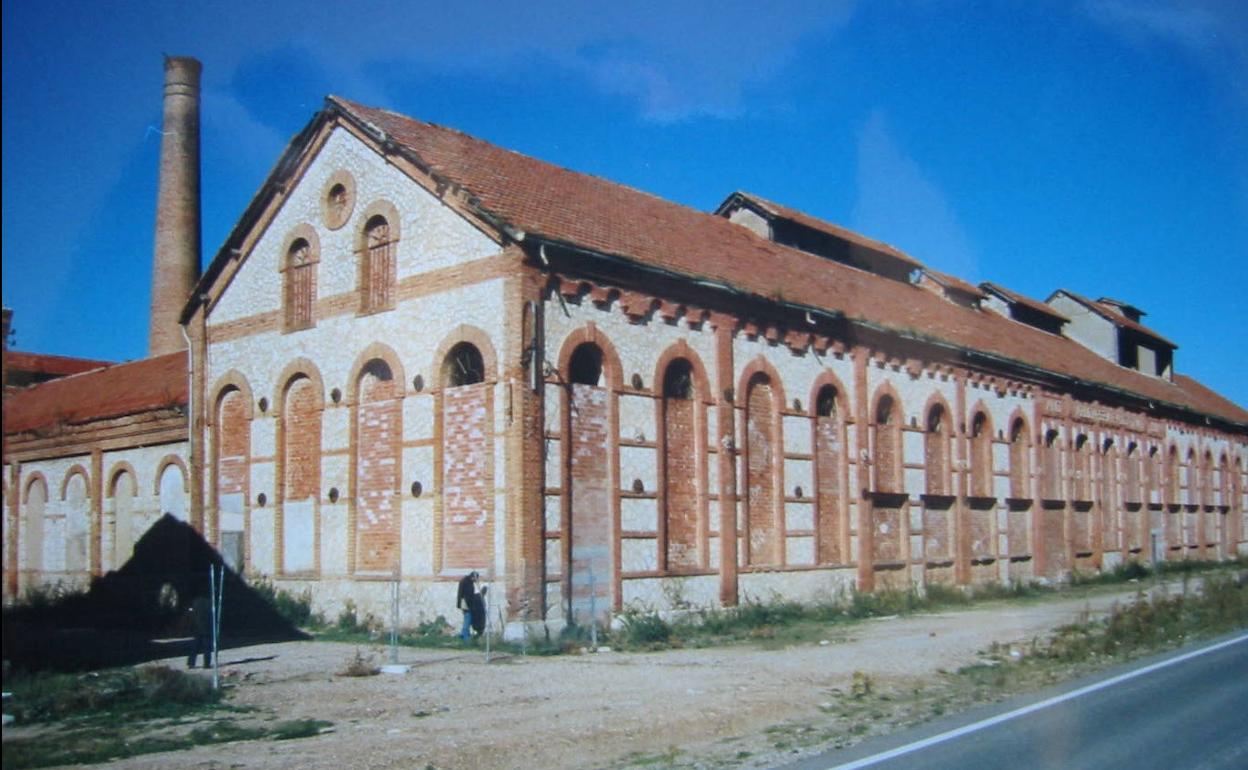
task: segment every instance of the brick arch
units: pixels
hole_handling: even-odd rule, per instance
[[[679,359],[685,359],[691,366],[694,376],[694,386],[696,390],[697,398],[706,403],[712,400],[709,384],[708,374],[702,361],[695,350],[683,339],[679,339],[663,351],[657,359],[652,380],[652,388],[657,396],[662,397],[662,384],[665,380],[667,368],[675,361]]]
[[[472,344],[482,356],[485,383],[495,383],[498,379],[498,368],[496,352],[490,337],[486,332],[475,326],[464,324],[460,324],[445,336],[435,351],[429,365],[430,383],[435,389],[443,389],[442,379],[443,365],[452,348],[462,343]]]
[[[70,481],[76,476],[81,475],[86,489],[85,499],[92,499],[92,490],[90,482],[90,475],[84,467],[80,464],[75,464],[69,468],[62,480],[60,488],[60,500],[65,501],[67,497],[67,493]]]
[[[568,372],[572,357],[578,347],[587,343],[597,346],[603,354],[603,375],[608,387],[614,391],[623,388],[623,374],[619,354],[609,337],[592,322],[588,322],[583,326],[570,332],[562,343],[558,357],[558,371],[561,375]]]
[[[358,224],[355,228],[354,241],[354,247],[357,254],[362,254],[367,248],[367,241],[366,230],[368,222],[377,216],[385,217],[391,228],[391,242],[400,241],[400,216],[397,207],[390,200],[383,198],[378,198],[369,203],[358,215]]]
[[[370,361],[379,360],[387,365],[397,386],[397,397],[402,397],[406,390],[406,376],[400,358],[390,346],[380,342],[373,342],[363,349],[353,362],[350,369],[351,375],[347,385],[344,400],[344,405],[351,406],[357,405],[359,383],[364,374],[364,369]]]
[[[132,464],[126,461],[119,461],[113,465],[106,477],[108,481],[106,485],[105,494],[105,498],[113,498],[117,492],[116,488],[120,479],[123,474],[129,474],[130,480],[130,494],[137,497],[138,491],[137,474]]]
[[[168,454],[163,457],[158,464],[155,476],[154,491],[156,495],[160,495],[160,490],[161,480],[167,468],[172,465],[178,467],[181,472],[183,482],[182,486],[184,492],[189,492],[189,472],[186,464],[181,457],[173,454]]]
[[[739,378],[736,392],[742,396],[747,393],[751,382],[760,374],[764,375],[769,379],[769,383],[773,390],[773,397],[778,418],[784,413],[787,401],[781,376],[774,366],[762,354],[758,354],[745,365]]]
[[[279,272],[285,272],[288,268],[287,259],[291,248],[298,239],[302,239],[308,241],[310,254],[308,264],[315,264],[319,262],[321,251],[319,236],[315,228],[308,223],[304,222],[292,227],[283,240],[281,250],[279,254],[280,260]]]
[[[299,377],[306,377],[311,381],[317,396],[317,407],[324,409],[325,389],[323,378],[318,367],[310,359],[299,357],[290,361],[283,369],[276,381],[277,387],[269,413],[279,417],[283,412],[286,396],[293,381]]]
[[[851,411],[843,382],[830,370],[824,368],[815,379],[810,390],[808,402],[808,410],[812,418],[816,417],[816,410],[819,395],[824,387],[830,386],[834,389],[837,415],[842,422],[851,421]]]
[[[50,494],[49,485],[43,472],[39,471],[34,471],[26,480],[23,486],[21,500],[23,504],[28,503],[31,489],[35,484],[41,484],[43,488],[44,492],[45,501],[50,500]]]
[[[231,389],[239,391],[243,398],[244,417],[249,420],[254,419],[255,400],[250,384],[245,375],[236,369],[230,369],[217,379],[209,391],[214,394],[213,401],[213,408],[206,416],[205,421],[206,425],[215,425],[221,401]]]

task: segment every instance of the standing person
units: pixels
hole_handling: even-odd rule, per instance
[[[459,580],[457,596],[457,608],[463,612],[463,623],[460,636],[464,643],[468,643],[472,629],[475,598],[479,589],[479,573],[474,570]]]
[[[201,595],[194,599],[190,608],[190,612],[194,626],[194,638],[193,645],[187,659],[187,668],[194,668],[197,657],[202,653],[203,657],[203,668],[207,669],[211,667],[212,644],[212,608],[208,597]]]

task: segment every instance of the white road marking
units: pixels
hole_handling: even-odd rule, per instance
[[[1248,633],[1214,645],[1196,650],[1090,685],[999,715],[859,760],[829,767],[829,770],[854,770],[867,767],[981,730],[1105,688],[1111,687],[1129,680],[1241,642],[1248,641]]]

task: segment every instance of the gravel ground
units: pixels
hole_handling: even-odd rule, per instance
[[[418,769],[584,768],[619,767],[680,748],[683,758],[748,756],[749,767],[783,759],[766,740],[765,729],[789,720],[809,718],[837,692],[848,692],[854,672],[865,672],[877,686],[903,692],[945,670],[973,663],[989,644],[1024,641],[1082,617],[1093,616],[1134,595],[1134,588],[1097,597],[983,605],[970,609],[831,626],[827,642],[771,650],[745,646],[638,653],[611,652],[549,657],[496,656],[487,665],[480,650],[453,651],[400,648],[398,661],[411,667],[408,673],[358,678],[338,675],[359,650],[384,663],[386,650],[339,643],[295,642],[227,650],[222,657],[222,673],[233,686],[232,703],[257,707],[264,718],[328,720],[333,730],[311,738],[283,741],[245,741],[114,761],[101,767],[131,770],[178,768],[273,770]],[[180,667],[180,658],[164,662]]]

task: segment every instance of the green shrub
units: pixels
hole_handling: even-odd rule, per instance
[[[277,612],[294,626],[304,628],[316,628],[325,626],[325,618],[318,613],[313,613],[311,589],[305,589],[301,592],[295,593],[276,587],[269,579],[262,577],[251,583],[251,588],[275,608]]]
[[[624,646],[650,648],[665,646],[671,641],[673,633],[672,626],[658,615],[654,610],[643,611],[636,609],[626,609],[620,617],[621,630],[612,635],[612,641]]]

